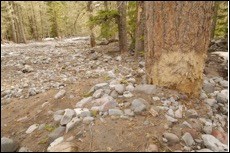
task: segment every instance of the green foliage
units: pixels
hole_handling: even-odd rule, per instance
[[[93,26],[97,25],[101,26],[101,32],[100,36],[101,38],[105,38],[107,39],[112,37],[117,31],[116,19],[118,16],[118,11],[116,10],[101,10],[99,11],[98,11],[96,15],[91,18],[90,17],[89,25],[93,25]]]
[[[215,38],[225,37],[228,32],[228,5],[227,1],[223,2],[217,2],[219,3],[217,13],[217,18],[215,32]]]

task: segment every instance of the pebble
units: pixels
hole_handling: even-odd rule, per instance
[[[94,99],[90,96],[91,97],[84,98],[76,104],[77,109],[78,108],[81,108],[85,106],[83,105],[85,105],[93,100]]]
[[[212,132],[212,126],[208,125],[205,125],[203,128],[203,132],[207,134],[211,134]]]
[[[197,114],[196,110],[192,109],[190,109],[186,111],[186,115],[190,118],[197,118],[198,116],[198,112]]]
[[[144,85],[139,85],[134,88],[134,91],[138,92],[142,92],[146,94],[155,94],[156,92],[156,86],[154,85],[142,84]]]
[[[27,134],[30,134],[31,133],[38,128],[39,124],[34,124],[30,126],[26,131]]]
[[[160,98],[158,97],[153,97],[151,98],[155,101],[160,101]]]
[[[61,90],[53,97],[56,99],[60,99],[64,97],[66,93],[66,91],[65,90]]]
[[[114,116],[118,116],[123,115],[123,114],[122,110],[118,109],[109,109],[108,111],[109,115]]]
[[[220,93],[218,93],[216,97],[217,102],[220,103],[227,103],[228,99],[226,94]]]
[[[178,118],[182,118],[183,117],[182,110],[183,110],[182,106],[178,106],[180,107],[175,111],[175,117]]]
[[[74,117],[66,126],[66,133],[70,130],[76,125],[80,123],[81,119],[77,118],[79,117]]]
[[[125,91],[123,94],[124,97],[127,98],[133,97],[133,94],[129,91]]]
[[[163,132],[163,137],[166,138],[169,144],[174,144],[178,142],[179,142],[179,140],[178,136],[172,133],[165,132],[164,134]]]
[[[114,86],[115,90],[115,92],[116,90],[118,94],[123,94],[123,93],[125,90],[125,86],[122,84],[118,84]]]
[[[141,98],[137,99],[134,99],[131,104],[131,108],[134,112],[136,114],[142,113],[141,112],[146,110],[146,106],[147,105],[143,104],[147,102],[143,99]]]
[[[169,109],[167,113],[169,116],[174,117],[174,111],[171,109]]]
[[[49,148],[49,151],[47,150],[49,152],[78,152],[78,147],[74,144],[76,143],[68,142],[63,142],[55,146]]]
[[[63,137],[58,137],[60,138],[55,139],[49,146],[47,149],[48,152],[51,152],[50,149],[55,146],[56,146],[65,140],[64,139]]]
[[[158,146],[155,144],[151,144],[147,147],[146,152],[158,152]]]
[[[165,116],[168,121],[173,123],[178,121],[178,120],[172,117],[165,114]]]
[[[29,148],[24,147],[21,147],[18,152],[33,152],[28,149]]]
[[[61,120],[60,123],[61,125],[65,125],[69,123],[74,115],[75,113],[75,111],[71,109],[65,109],[65,111],[64,115],[63,115]]]
[[[205,103],[206,103],[210,106],[212,107],[213,105],[217,103],[218,102],[214,99],[208,98],[210,99],[205,99]]]
[[[215,86],[212,84],[208,82],[205,82],[203,86],[203,90],[207,93],[213,93],[214,91]]]
[[[151,106],[149,113],[150,111],[150,113],[153,117],[157,117],[159,115],[157,111],[152,107]]]
[[[103,89],[99,89],[95,91],[93,95],[94,98],[100,98],[103,94]]]
[[[130,109],[125,109],[124,112],[124,114],[128,116],[132,116],[133,117],[134,116],[134,112]]]
[[[128,84],[130,85],[126,86],[126,90],[131,92],[134,91],[134,86],[132,84]]]
[[[94,122],[94,117],[85,117],[83,120],[84,125],[85,124],[90,124],[93,120]]]
[[[187,132],[182,136],[182,139],[185,143],[187,146],[191,146],[195,144],[195,142],[191,134]]]
[[[114,97],[112,98],[117,98],[118,96],[118,94],[116,90],[113,90],[110,94],[110,96]]]
[[[182,127],[187,127],[192,128],[192,126],[186,121],[185,120],[182,124]]]

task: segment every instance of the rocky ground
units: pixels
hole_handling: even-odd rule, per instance
[[[1,151],[16,151],[20,152],[37,151],[134,151],[189,151],[193,152],[216,151],[228,151],[228,78],[226,67],[226,56],[214,53],[209,53],[205,68],[203,89],[199,99],[187,96],[176,91],[153,85],[146,84],[145,77],[145,65],[143,56],[135,59],[132,55],[124,59],[119,55],[117,43],[89,48],[88,37],[59,40],[48,40],[40,42],[25,44],[1,44]]]

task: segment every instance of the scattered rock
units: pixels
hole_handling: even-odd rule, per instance
[[[114,108],[118,106],[117,102],[113,100],[114,101],[108,101],[103,104],[100,108],[100,111],[104,111],[104,112],[109,110],[110,109]]]
[[[182,106],[178,106],[180,107],[175,111],[175,117],[178,118],[182,118],[183,116],[182,111],[182,109],[183,111]]]
[[[223,80],[219,82],[222,87],[227,88],[228,86],[228,81],[224,80]]]
[[[64,139],[63,137],[58,137],[60,138],[55,139],[49,146],[47,149],[48,152],[51,152],[50,149],[56,146],[65,140]]]
[[[93,100],[94,99],[90,96],[91,97],[84,98],[76,104],[76,107],[79,108],[80,107],[81,108],[85,106],[83,105],[85,105]]]
[[[132,92],[134,90],[134,86],[132,84],[128,84],[130,85],[126,86],[126,90]]]
[[[122,110],[118,109],[109,109],[108,111],[109,115],[113,116],[111,115],[115,116],[119,116],[124,114],[123,113]]]
[[[60,122],[63,116],[64,115],[58,115],[54,114],[53,119],[54,117],[54,121],[59,122]]]
[[[80,123],[81,119],[77,118],[79,117],[74,117],[66,126],[66,133],[73,128],[76,124]]]
[[[39,124],[34,124],[30,126],[26,131],[27,134],[30,134],[31,133],[38,128]]]
[[[187,146],[191,146],[195,144],[195,143],[191,134],[187,132],[182,136],[182,139],[185,143]]]
[[[222,143],[217,139],[213,136],[212,135],[204,134],[203,133],[202,137],[204,144],[207,148],[213,151],[217,152],[224,151],[222,152],[227,151],[228,147],[228,146]]]
[[[118,94],[116,90],[113,90],[110,94],[110,96],[114,97],[112,98],[117,98],[118,96]]]
[[[118,94],[123,94],[123,93],[125,90],[125,86],[122,84],[118,84],[114,86],[114,87]]]
[[[213,93],[214,92],[215,86],[212,84],[208,82],[205,82],[203,86],[203,90],[207,93]]]
[[[134,91],[138,92],[142,92],[146,94],[155,94],[156,92],[156,86],[154,85],[142,84],[144,85],[139,85],[134,88]]]
[[[169,116],[174,117],[174,111],[171,109],[169,109],[167,113]]]
[[[204,149],[198,150],[195,151],[197,152],[214,152],[212,150],[205,148]]]
[[[147,147],[146,152],[158,152],[158,146],[154,144],[151,144]]]
[[[208,125],[205,125],[203,128],[204,133],[209,134],[213,133],[212,132],[212,126]]]
[[[1,152],[14,152],[18,149],[19,145],[14,141],[11,139],[4,137],[2,137],[1,140]]]
[[[130,116],[134,116],[134,112],[130,109],[125,109],[124,111],[125,115]]]
[[[65,125],[69,123],[70,122],[72,118],[75,113],[75,111],[71,109],[65,109],[65,112],[60,122],[61,125]]]
[[[117,56],[115,59],[117,60],[115,61],[121,61],[122,59],[122,57],[121,56]]]
[[[103,89],[99,89],[95,91],[93,95],[94,98],[100,98],[103,94]]]
[[[150,111],[150,113],[153,117],[157,117],[158,116],[158,112],[152,107],[151,106],[149,113]]]
[[[124,97],[127,98],[133,97],[133,94],[129,91],[125,91],[123,94]]]
[[[165,114],[165,116],[168,121],[173,123],[178,121],[178,120],[172,117]]]
[[[25,66],[22,70],[23,73],[29,73],[34,71],[34,69],[29,65],[25,65]]]
[[[66,91],[65,90],[61,90],[53,97],[56,99],[60,99],[64,97],[66,93]]]
[[[24,147],[21,147],[18,152],[33,152],[28,149],[29,148]]]
[[[64,126],[60,126],[57,128],[48,135],[48,136],[50,139],[52,141],[56,139],[62,135],[64,134],[65,128]]]
[[[107,87],[108,87],[108,83],[98,83],[100,84],[96,84],[94,87],[94,90],[103,89]]]
[[[90,124],[93,120],[94,122],[94,118],[92,117],[85,117],[83,120],[84,125],[85,124]]]
[[[214,99],[208,98],[210,99],[205,99],[205,101],[208,105],[212,107],[213,105],[217,103],[218,102]]]
[[[212,135],[216,138],[221,142],[222,142],[222,143],[227,145],[228,143],[228,135],[225,133],[218,130],[214,130],[211,132],[211,136]]]
[[[84,118],[84,117],[91,116],[91,111],[90,113],[89,109],[85,108],[78,108],[74,109],[74,110],[76,114],[76,116]]]
[[[182,127],[187,127],[192,128],[192,126],[186,121],[185,120],[182,124]]]
[[[131,108],[134,112],[134,113],[138,114],[141,113],[141,112],[146,110],[146,105],[143,103],[147,103],[146,102],[144,99],[140,98],[138,99],[133,100],[131,104]]]
[[[163,132],[163,137],[166,138],[168,143],[170,144],[174,144],[178,142],[179,142],[179,140],[178,136],[172,133],[169,133],[165,132],[164,134]]]
[[[78,147],[74,144],[76,143],[70,142],[63,142],[59,144],[50,148],[49,147],[49,152],[78,152]]]
[[[155,101],[160,101],[160,98],[158,97],[153,97],[151,98]]]
[[[228,100],[227,95],[226,95],[222,93],[218,93],[216,97],[217,102],[220,103],[227,103]]]
[[[190,118],[197,118],[198,116],[198,115],[197,111],[193,109],[190,109],[186,111],[186,115]]]

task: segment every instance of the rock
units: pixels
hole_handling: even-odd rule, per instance
[[[116,59],[116,61],[121,61],[122,59],[122,57],[121,56],[117,56]]]
[[[171,109],[169,109],[167,113],[169,116],[174,117],[174,111]]]
[[[114,86],[115,90],[115,92],[116,90],[118,94],[123,94],[123,93],[125,90],[125,86],[122,84],[118,84]]]
[[[207,93],[213,93],[214,91],[215,86],[212,84],[208,82],[205,82],[203,85],[203,90]]]
[[[34,69],[29,65],[25,65],[25,66],[22,70],[23,73],[29,73],[34,71]]]
[[[116,78],[116,76],[112,70],[110,71],[107,72],[107,73],[110,78]]]
[[[172,117],[165,114],[165,116],[168,121],[173,123],[178,121],[178,120]]]
[[[142,113],[141,112],[146,110],[146,105],[143,103],[147,103],[146,102],[144,99],[140,98],[136,99],[134,99],[131,104],[131,108],[134,112],[136,114]]]
[[[62,135],[63,135],[66,127],[62,126],[60,126],[57,128],[48,135],[48,136],[50,139],[52,141],[56,139]]]
[[[196,110],[192,109],[190,109],[186,111],[186,115],[190,118],[197,118],[198,116],[198,112],[197,114]]]
[[[158,112],[152,107],[151,106],[149,113],[150,111],[150,113],[153,117],[157,117],[158,116]]]
[[[187,146],[191,146],[195,144],[195,140],[194,142],[192,135],[190,133],[186,132],[182,137],[182,139],[185,143]]]
[[[227,151],[228,147],[228,146],[222,143],[217,139],[213,136],[212,135],[204,134],[203,133],[202,137],[204,144],[207,148],[213,151],[218,152],[223,151],[221,152]]]
[[[103,89],[99,89],[95,91],[93,95],[94,98],[100,98],[103,94]]]
[[[147,147],[146,152],[158,152],[158,146],[154,144],[151,144]]]
[[[160,101],[160,98],[158,97],[153,97],[151,98],[155,101]]]
[[[222,87],[227,88],[228,86],[228,81],[224,80],[223,80],[219,82]]]
[[[35,124],[31,125],[27,130],[26,133],[29,134],[31,133],[38,128],[39,124]]]
[[[84,125],[85,124],[90,124],[93,120],[94,122],[94,118],[92,117],[85,117],[83,120]]]
[[[74,144],[76,143],[70,142],[63,142],[55,146],[49,148],[49,152],[78,152],[78,147]]]
[[[65,90],[61,90],[53,97],[56,99],[60,99],[64,97],[66,93],[66,91]]]
[[[49,146],[47,149],[48,152],[51,152],[50,149],[55,146],[56,146],[65,140],[64,139],[63,137],[58,137],[60,138],[55,139]]]
[[[59,110],[55,112],[54,111],[54,115],[64,115],[65,111],[66,110]]]
[[[182,118],[183,117],[182,110],[183,110],[182,106],[178,106],[180,107],[175,111],[175,117],[178,118]]]
[[[133,94],[129,91],[125,91],[123,94],[124,97],[127,98],[133,97]]]
[[[192,126],[186,121],[183,122],[181,127],[187,127],[192,128]]]
[[[136,81],[135,78],[130,78],[126,80],[128,81],[127,82],[133,83],[133,85]]]
[[[86,104],[91,102],[93,99],[91,96],[90,97],[84,98],[76,104],[76,107],[79,108],[80,106],[80,108],[85,106]]]
[[[123,113],[122,110],[118,109],[109,109],[108,111],[109,115],[113,116],[111,115],[115,116],[119,116],[124,114]]]
[[[206,94],[202,92],[200,95],[200,99],[203,100],[207,98],[208,98]]]
[[[214,152],[212,150],[205,148],[204,149],[198,150],[195,151],[197,152]]]
[[[98,83],[100,84],[96,84],[94,87],[94,90],[103,89],[109,86],[109,84],[107,83]]]
[[[227,145],[228,143],[228,135],[225,133],[218,130],[214,130],[211,132],[211,136],[212,135],[216,138],[221,142],[222,142],[222,143]]]
[[[212,132],[212,126],[208,125],[205,125],[203,128],[203,132],[207,134],[211,134]]]
[[[125,109],[124,111],[125,115],[130,116],[134,116],[134,112],[130,109]]]
[[[110,96],[114,97],[112,98],[117,98],[118,96],[118,94],[116,90],[113,90],[110,94]]]
[[[216,97],[217,102],[220,103],[227,103],[228,99],[227,95],[226,95],[222,93],[218,93]]]
[[[60,122],[61,125],[65,125],[69,123],[74,115],[75,113],[75,111],[71,109],[65,109],[65,112]]]
[[[29,148],[24,147],[21,147],[18,152],[33,152],[28,149]]]
[[[156,86],[154,85],[142,84],[144,85],[139,85],[134,88],[134,91],[138,92],[142,92],[146,94],[155,94],[156,92]]]
[[[114,101],[108,101],[103,104],[100,108],[101,109],[99,110],[104,112],[109,110],[110,109],[114,108],[118,106],[117,102],[113,100]]]
[[[4,137],[2,137],[1,140],[1,152],[14,152],[18,149],[19,145],[14,141],[11,139]]]
[[[63,116],[64,115],[57,115],[55,114],[53,115],[54,121],[59,122],[60,122]]]
[[[205,99],[205,103],[206,103],[210,106],[212,107],[213,105],[217,103],[218,102],[214,99],[210,98],[209,99]]]
[[[91,55],[91,60],[97,60],[98,58],[98,56],[96,52]]]
[[[132,92],[134,90],[134,86],[132,84],[128,84],[130,85],[126,86],[126,90]]]
[[[91,111],[90,113],[89,109],[85,108],[78,108],[74,109],[74,110],[76,114],[76,116],[84,118],[84,117],[91,116]]]
[[[41,130],[45,128],[45,124],[43,123],[44,124],[40,124],[38,128],[38,130]]]
[[[73,127],[79,123],[80,123],[81,119],[77,118],[79,117],[74,117],[66,126],[66,133],[73,128]]]
[[[178,136],[172,133],[165,132],[164,134],[163,132],[163,137],[166,138],[168,143],[170,144],[174,144],[178,142],[179,142],[179,140]]]

